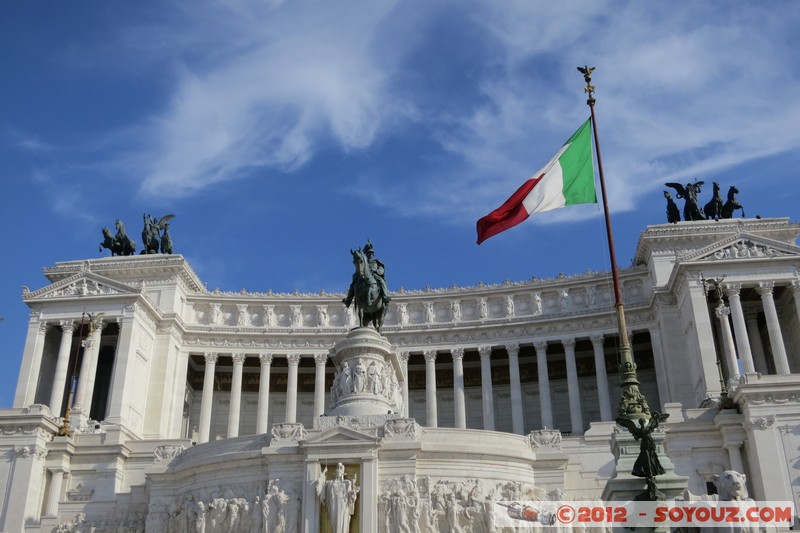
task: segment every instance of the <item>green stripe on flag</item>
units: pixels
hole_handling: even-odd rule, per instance
[[[563,183],[563,193],[565,200],[565,205],[570,205],[582,203],[597,203],[594,174],[591,144],[591,119],[588,119],[572,136],[567,142],[569,146],[559,160],[562,169]]]

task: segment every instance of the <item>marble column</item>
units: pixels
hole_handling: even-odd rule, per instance
[[[314,405],[314,416],[315,418],[323,415],[325,407],[325,372],[328,355],[327,353],[320,353],[314,355],[315,361],[315,382]]]
[[[495,430],[492,378],[491,367],[491,346],[481,346],[479,349],[481,364],[482,403],[483,407],[483,430]]]
[[[605,359],[604,352],[604,335],[595,335],[590,337],[593,348],[597,383],[598,397],[600,411],[601,421],[609,421],[613,420]]]
[[[512,428],[513,433],[522,435],[524,431],[523,409],[523,405],[519,364],[519,352],[520,348],[518,343],[512,343],[505,346],[508,355],[509,365],[510,391],[511,406]]]
[[[465,398],[464,383],[463,364],[464,348],[459,347],[451,349],[451,353],[453,362],[454,394],[454,416],[456,428],[466,428],[466,417]]]
[[[409,376],[408,363],[410,356],[409,351],[401,351],[399,357],[401,363],[403,380],[401,394],[402,392],[403,406],[402,415],[407,418],[409,415]]]
[[[263,434],[267,432],[268,425],[269,407],[270,375],[273,358],[273,354],[262,354],[259,356],[260,362],[260,371],[259,388],[257,410],[256,434]]]
[[[61,416],[62,404],[67,381],[69,361],[74,330],[76,325],[72,320],[65,320],[60,322],[62,333],[57,360],[49,406],[52,414],[57,417]]]
[[[230,395],[227,432],[227,438],[237,437],[239,433],[241,399],[242,379],[243,367],[246,356],[244,353],[232,353],[233,370]]]
[[[576,339],[562,339],[562,343],[564,347],[567,373],[568,390],[571,425],[571,431],[573,435],[579,435],[583,434],[583,423],[581,407],[581,402],[578,377],[575,356],[575,351]]]
[[[736,355],[736,351],[729,321],[730,309],[722,303],[715,308],[715,314],[719,320],[723,353],[726,369],[728,374],[726,377],[726,383],[732,380],[738,380],[740,373],[739,374],[738,361]]]
[[[60,501],[64,477],[69,473],[63,468],[51,468],[49,470],[51,474],[51,482],[48,490],[44,516],[47,517],[57,517],[58,513],[59,501]]]
[[[286,409],[285,416],[285,422],[291,423],[295,423],[296,419],[298,384],[298,369],[300,358],[300,354],[291,354],[287,356],[288,366],[287,389]]]
[[[758,323],[759,310],[751,308],[745,310],[745,321],[747,329],[750,346],[753,356],[755,371],[765,375],[769,374],[769,368],[765,354],[763,341]]]
[[[13,407],[27,407],[35,402],[41,368],[41,364],[48,325],[38,321],[39,313],[32,313],[25,345],[23,358],[14,399]]]
[[[204,443],[209,441],[212,409],[215,367],[218,357],[218,353],[208,353],[204,355],[205,360],[204,379],[202,395],[198,436],[198,443]]]
[[[84,348],[74,405],[74,412],[89,417],[93,395],[94,384],[96,373],[102,325],[100,321],[93,321],[93,333],[84,341]]]
[[[672,399],[669,386],[669,375],[667,370],[663,347],[661,339],[660,329],[657,325],[649,328],[649,332],[650,336],[656,373],[656,379],[659,397],[659,405],[666,403],[672,402]]]
[[[742,369],[743,373],[747,374],[755,372],[753,357],[750,347],[748,336],[740,294],[741,288],[741,283],[731,283],[725,285],[725,291],[729,301],[737,350],[742,364]]]
[[[553,420],[552,407],[549,382],[549,377],[547,361],[547,342],[536,342],[534,345],[536,351],[538,380],[540,400],[541,424],[543,429],[554,429]]]
[[[437,414],[436,376],[436,370],[435,363],[437,354],[435,350],[425,350],[424,355],[426,366],[426,423],[428,427],[438,427]]]
[[[762,300],[774,362],[777,374],[790,374],[789,365],[776,308],[773,296],[774,282],[761,282],[756,289]]]

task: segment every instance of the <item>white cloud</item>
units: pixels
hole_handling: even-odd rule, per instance
[[[244,16],[252,4],[237,2],[235,10],[226,13],[213,4],[213,11],[237,30],[237,47],[210,63],[186,60],[182,66],[172,98],[164,111],[149,123],[151,165],[143,186],[145,192],[184,195],[218,182],[237,178],[258,166],[289,172],[306,163],[322,143],[332,136],[342,150],[356,150],[368,147],[387,118],[397,111],[386,79],[394,65],[380,62],[380,51],[375,48],[376,34],[392,11],[392,3],[285,4],[265,14],[257,23]],[[217,21],[195,16],[196,32]],[[204,51],[214,46],[212,39],[203,43]]]
[[[611,205],[616,210],[630,210],[641,194],[651,194],[665,182],[717,174],[739,164],[800,148],[798,85],[790,66],[795,55],[793,39],[799,6],[785,3],[778,8],[732,6],[722,3],[706,6],[663,6],[611,2],[588,5],[519,3],[510,5],[479,4],[475,18],[486,31],[475,39],[489,39],[500,51],[493,56],[475,59],[496,66],[475,84],[485,102],[436,125],[439,143],[456,158],[446,167],[432,170],[421,182],[393,188],[385,195],[385,205],[392,206],[391,198],[400,195],[410,199],[401,208],[407,213],[451,213],[459,222],[494,208],[547,159],[589,113],[580,94],[582,80],[574,67],[587,62],[598,67],[595,76],[599,128]],[[587,214],[568,210],[552,220],[583,219]],[[379,186],[370,194],[380,202]]]

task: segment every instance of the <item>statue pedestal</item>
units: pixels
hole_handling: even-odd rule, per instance
[[[630,501],[646,490],[646,482],[644,478],[634,476],[630,473],[640,452],[640,442],[624,429],[617,427],[612,435],[611,446],[615,459],[615,473],[607,482],[602,495],[603,501]],[[668,500],[681,495],[688,486],[688,477],[675,474],[674,465],[665,453],[663,444],[666,436],[662,431],[656,431],[650,435],[655,442],[659,460],[666,473],[655,478],[658,489]]]
[[[333,385],[331,389],[331,406],[327,413],[329,417],[361,417],[373,415],[390,415],[401,416],[403,405],[401,388],[397,376],[403,376],[399,359],[394,349],[387,339],[370,327],[359,327],[350,331],[345,339],[334,346],[331,357],[336,367]]]

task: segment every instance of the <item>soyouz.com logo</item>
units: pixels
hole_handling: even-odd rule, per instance
[[[608,502],[590,501],[532,501],[496,502],[497,507],[494,513],[494,523],[496,528],[507,527],[527,530],[536,524],[566,527],[604,526],[643,527],[728,527],[732,525],[784,528],[791,527],[795,520],[795,511],[792,501],[720,501]]]

